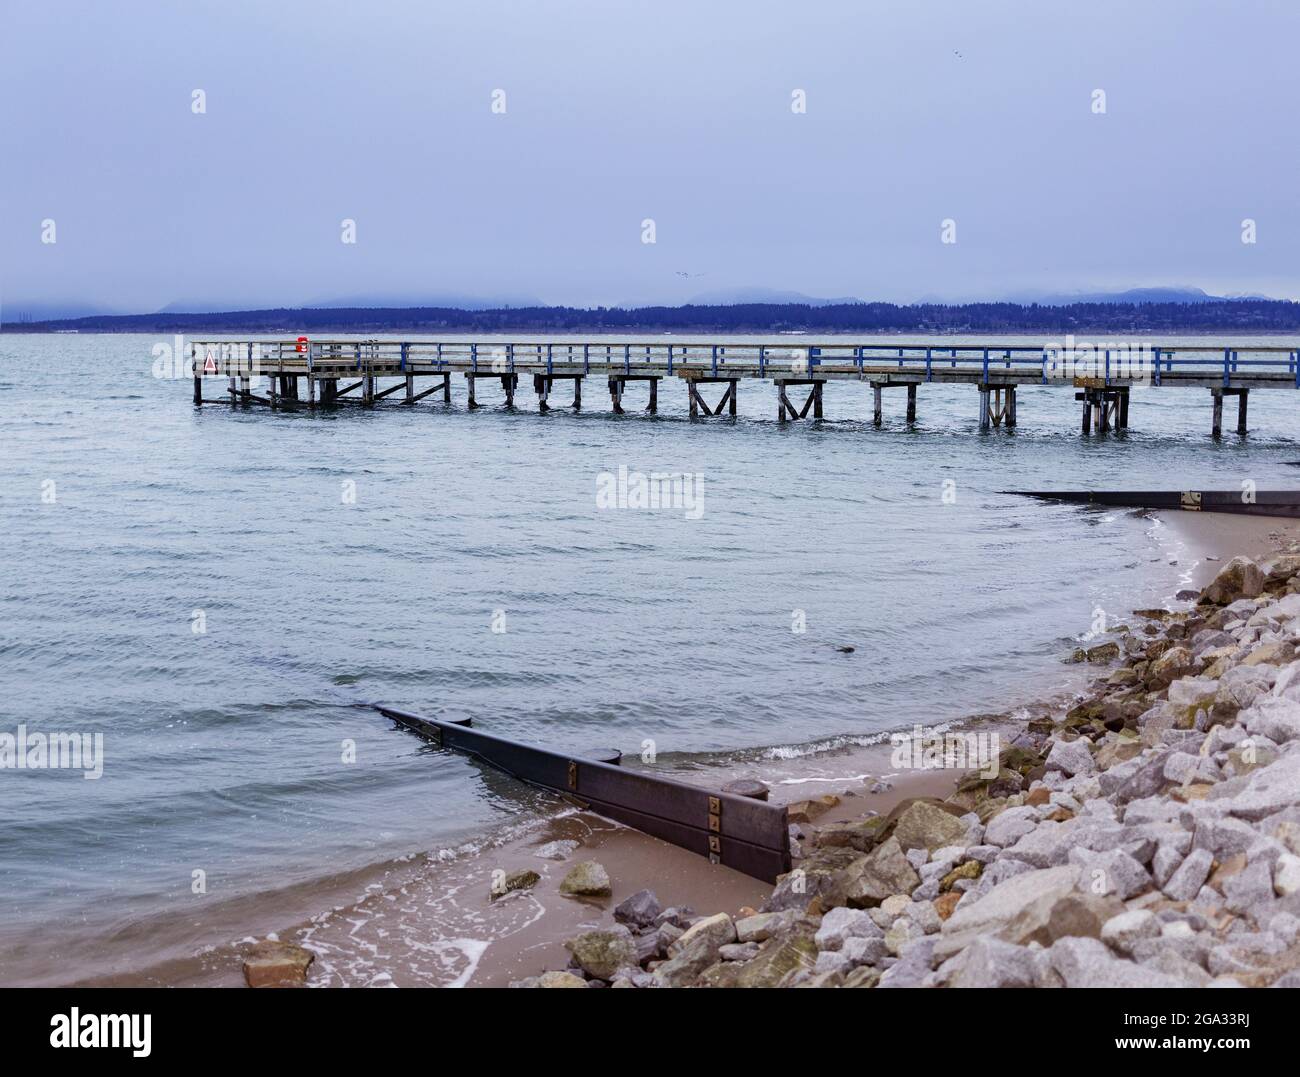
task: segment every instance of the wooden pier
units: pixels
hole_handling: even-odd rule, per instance
[[[1248,394],[1255,389],[1300,389],[1300,347],[1238,347],[1230,344],[1101,346],[1079,349],[1048,345],[954,345],[843,342],[772,344],[655,341],[643,344],[603,340],[542,342],[315,340],[193,341],[191,351],[195,404],[263,405],[275,409],[331,407],[356,402],[367,408],[395,395],[399,404],[412,405],[431,395],[449,406],[454,382],[463,377],[470,410],[493,401],[514,408],[521,377],[530,376],[539,412],[550,411],[556,386],[572,386],[572,410],[581,411],[584,379],[605,379],[614,413],[625,413],[625,394],[636,382],[648,385],[647,413],[658,412],[659,382],[673,378],[683,383],[691,417],[736,416],[741,382],[770,381],[776,386],[776,418],[781,422],[824,418],[824,387],[828,382],[857,381],[873,386],[873,424],[882,425],[885,389],[905,390],[907,423],[916,422],[920,386],[933,383],[969,385],[977,389],[980,430],[1017,426],[1017,389],[1028,384],[1071,389],[1082,406],[1081,432],[1086,435],[1128,428],[1131,388],[1197,389],[1210,394],[1211,436],[1222,435],[1224,397],[1237,398],[1237,434],[1246,435]],[[483,381],[501,386],[501,397],[480,402],[477,391]],[[270,387],[265,397],[250,391],[254,377],[267,377]],[[205,395],[205,385],[225,380],[224,396]]]

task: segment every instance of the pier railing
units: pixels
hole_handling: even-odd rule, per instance
[[[266,373],[383,372],[396,374],[452,371],[483,374],[564,373],[763,378],[896,378],[908,381],[948,380],[1047,384],[1085,378],[1107,385],[1180,383],[1231,386],[1235,379],[1263,386],[1300,388],[1300,348],[1278,346],[1163,345],[1142,343],[1118,346],[871,344],[842,343],[772,344],[692,342],[575,342],[328,340],[288,340],[197,341],[193,344],[196,372],[224,376]]]

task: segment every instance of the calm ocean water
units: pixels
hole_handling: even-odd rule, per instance
[[[0,597],[0,731],[103,733],[103,778],[66,771],[0,771],[0,983],[26,979],[36,959],[77,975],[89,969],[85,940],[136,942],[156,918],[193,911],[192,873],[205,872],[209,901],[246,897],[475,839],[547,809],[547,801],[428,748],[358,704],[379,700],[436,715],[470,715],[486,730],[574,749],[657,745],[662,766],[718,773],[897,729],[1008,709],[1063,685],[1062,655],[1100,607],[1117,614],[1169,595],[1187,570],[1158,524],[1143,515],[1037,504],[998,494],[1004,487],[1283,486],[1295,480],[1297,396],[1254,393],[1249,441],[1208,439],[1210,401],[1203,391],[1136,391],[1127,434],[1082,440],[1071,392],[1021,389],[1018,430],[979,435],[975,392],[968,387],[922,386],[916,428],[902,423],[903,396],[886,394],[884,429],[871,428],[869,387],[834,383],[825,390],[827,422],[777,425],[771,384],[741,383],[739,420],[688,421],[682,385],[664,382],[657,419],[637,414],[645,389],[628,389],[628,416],[611,416],[602,385],[588,386],[585,413],[539,416],[525,384],[516,413],[499,410],[489,388],[479,413],[433,403],[295,414],[191,407],[189,383],[152,377],[154,336],[0,336],[0,493],[7,583]],[[628,469],[703,475],[703,513],[598,509],[598,475]]]

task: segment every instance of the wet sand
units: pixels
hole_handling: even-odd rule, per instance
[[[1246,556],[1258,560],[1272,556],[1279,546],[1287,542],[1300,541],[1300,521],[1274,517],[1240,516],[1199,512],[1170,512],[1156,513],[1157,519],[1186,544],[1190,558],[1189,565],[1192,581],[1189,586],[1199,588],[1210,582],[1224,564],[1234,556]]]

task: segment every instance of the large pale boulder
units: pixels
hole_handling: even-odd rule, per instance
[[[612,884],[606,869],[595,861],[585,861],[577,864],[567,873],[560,885],[560,894],[568,896],[609,896],[612,892]]]
[[[942,961],[956,953],[979,937],[1005,938],[1004,934],[1022,913],[1040,903],[1049,906],[1058,899],[1074,894],[1080,868],[1074,865],[1064,865],[1059,867],[1020,873],[1000,882],[977,900],[965,899],[944,923],[936,947],[935,956]]]
[[[725,913],[719,913],[713,916],[702,918],[689,927],[678,939],[669,946],[669,957],[674,957],[684,951],[699,939],[707,938],[714,949],[737,941],[736,928],[730,916]]]
[[[941,976],[946,978],[950,988],[1016,988],[1035,986],[1033,950],[992,938],[979,938],[940,969]]]
[[[1170,975],[1115,957],[1102,942],[1095,938],[1067,937],[1058,940],[1052,945],[1049,958],[1052,969],[1059,974],[1067,988],[1154,988],[1187,986],[1186,982]]]
[[[624,925],[617,925],[613,928],[588,931],[567,940],[564,944],[580,967],[590,976],[603,980],[611,980],[619,969],[638,966],[638,957],[635,942],[629,930]]]
[[[1082,737],[1071,741],[1057,740],[1046,758],[1046,767],[1050,770],[1061,770],[1067,777],[1083,774],[1093,774],[1096,768],[1088,741]]]
[[[921,848],[931,851],[942,847],[964,843],[967,830],[967,826],[951,813],[923,800],[916,800],[896,820],[893,836],[904,851]]]
[[[1203,604],[1226,605],[1243,598],[1256,598],[1262,593],[1264,585],[1264,575],[1254,561],[1243,556],[1233,558],[1223,567],[1210,585],[1203,590],[1200,601]]]
[[[869,854],[855,861],[840,873],[828,895],[831,905],[846,904],[861,907],[876,905],[892,895],[903,893],[909,894],[920,884],[920,877],[907,859],[896,838],[892,837]]]
[[[1300,751],[1293,751],[1267,766],[1252,772],[1246,782],[1245,787],[1232,796],[1220,800],[1230,814],[1242,819],[1257,821],[1284,809],[1300,804]]]
[[[787,977],[802,971],[810,971],[816,966],[818,951],[811,935],[797,932],[782,938],[772,939],[763,944],[759,954],[738,968],[733,984],[738,987],[774,987]]]

